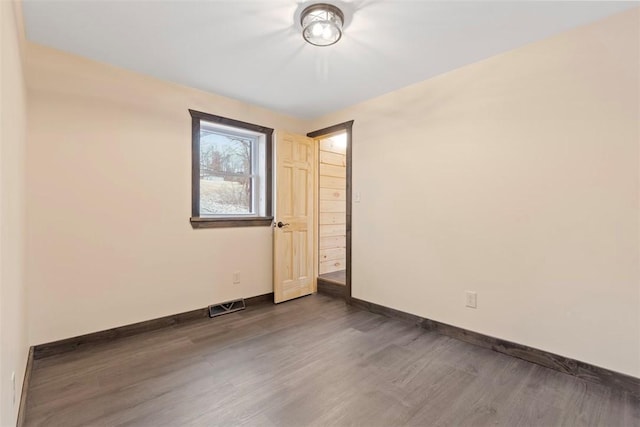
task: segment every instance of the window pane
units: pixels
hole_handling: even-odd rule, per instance
[[[252,139],[218,133],[202,129],[200,135],[200,215],[238,214],[250,214],[254,213],[252,209],[251,167],[252,163],[251,159],[253,143]]]

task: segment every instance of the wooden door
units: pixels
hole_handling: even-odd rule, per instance
[[[275,189],[276,213],[274,232],[274,298],[277,303],[313,293],[315,289],[314,254],[315,152],[314,142],[311,138],[277,131],[276,140],[276,185]]]

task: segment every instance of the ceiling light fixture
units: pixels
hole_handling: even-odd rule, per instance
[[[329,4],[321,3],[308,6],[304,9],[301,15],[302,34],[304,39],[309,43],[316,46],[329,46],[338,42],[342,35],[342,30],[344,19],[344,15],[338,7]]]

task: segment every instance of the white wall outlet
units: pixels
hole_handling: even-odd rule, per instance
[[[477,293],[472,291],[466,291],[466,307],[473,308],[477,308]]]
[[[354,195],[354,202],[356,203],[360,203],[361,201],[361,193],[359,192],[355,192]]]
[[[239,284],[240,282],[240,273],[241,272],[237,271],[233,273],[233,283],[235,284]]]
[[[11,374],[12,392],[12,403],[15,407],[16,399],[16,389],[15,372],[12,372]]]

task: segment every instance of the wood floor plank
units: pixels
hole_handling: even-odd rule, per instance
[[[280,426],[464,426],[469,425],[542,426],[561,425],[640,426],[640,402],[626,392],[593,383],[402,322],[348,306],[342,300],[316,294],[277,305],[266,304],[212,319],[202,319],[53,356],[35,361],[28,396],[25,425],[30,426]]]

